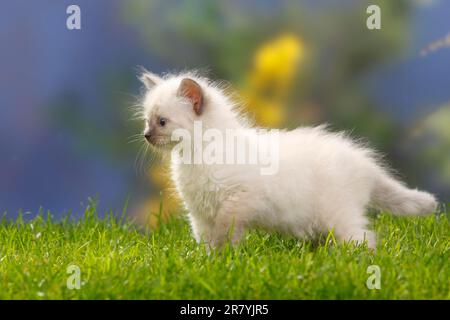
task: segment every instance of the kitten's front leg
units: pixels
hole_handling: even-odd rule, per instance
[[[244,223],[237,215],[226,212],[222,212],[217,215],[215,220],[215,224],[213,230],[212,239],[211,243],[213,247],[219,247],[223,245],[227,240],[233,245],[237,244],[240,240],[244,232]]]
[[[234,215],[227,212],[219,211],[216,217],[213,221],[208,221],[205,219],[199,218],[194,215],[191,215],[191,226],[195,238],[198,243],[205,242],[209,247],[214,248],[221,247],[226,241],[230,241],[232,245],[238,243],[245,229],[243,222]]]
[[[192,232],[195,239],[197,243],[201,243],[203,241],[208,242],[211,237],[212,230],[214,225],[212,221],[210,221],[207,219],[199,217],[198,216],[191,213],[189,216],[190,223]]]

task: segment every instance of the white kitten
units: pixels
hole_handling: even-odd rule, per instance
[[[367,229],[368,220],[365,215],[367,207],[374,206],[391,212],[396,215],[420,215],[434,212],[437,206],[434,196],[426,192],[409,189],[390,175],[371,150],[356,143],[341,133],[331,133],[322,126],[313,128],[306,127],[279,133],[278,172],[272,175],[262,175],[258,169],[261,165],[223,164],[198,164],[180,163],[180,154],[172,153],[172,178],[187,210],[195,239],[217,247],[229,238],[233,243],[239,240],[246,228],[257,227],[291,234],[300,237],[327,234],[331,229],[338,240],[345,241],[368,242],[369,247],[375,248],[375,234]],[[140,78],[148,89],[144,101],[145,135],[150,144],[161,150],[170,151],[176,144],[170,139],[176,130],[183,129],[194,135],[194,121],[200,121],[205,129],[215,128],[221,132],[231,129],[239,129],[251,127],[247,121],[236,112],[233,104],[220,88],[206,79],[191,73],[161,77],[145,71]]]

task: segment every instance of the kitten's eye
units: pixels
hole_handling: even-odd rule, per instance
[[[165,126],[167,122],[167,119],[162,117],[160,118],[159,119],[159,125],[161,126]]]

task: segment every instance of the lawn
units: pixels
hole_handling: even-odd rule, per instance
[[[374,253],[364,247],[333,244],[332,234],[324,241],[312,242],[255,231],[248,233],[244,242],[235,248],[226,247],[222,250],[208,255],[204,247],[197,245],[191,237],[187,221],[181,216],[172,218],[151,231],[146,231],[124,218],[115,218],[111,215],[100,218],[94,206],[89,206],[81,219],[66,218],[56,221],[48,215],[40,215],[29,222],[20,217],[15,221],[3,219],[0,225],[0,299],[354,299],[450,299],[450,227],[448,215],[444,214],[422,218],[396,218],[384,213],[373,218],[372,223],[379,234],[378,252]],[[377,264],[381,273],[381,288],[369,290],[365,284],[368,278],[367,267]],[[81,289],[69,289],[67,284],[68,277],[74,276],[74,268],[80,268]]]

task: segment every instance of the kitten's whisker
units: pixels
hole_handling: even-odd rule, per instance
[[[141,133],[132,135],[129,137],[127,142],[128,144],[138,142],[142,142],[146,143],[146,141],[144,135]]]
[[[116,90],[115,93],[118,94],[125,96],[126,96],[133,99],[133,100],[137,100],[140,99],[140,96],[133,94],[132,94],[129,92],[122,91]]]
[[[146,155],[147,147],[146,145],[145,145],[141,154],[140,160],[138,166],[138,170],[139,174],[142,174],[143,172],[143,170],[142,170]]]
[[[140,175],[142,172],[142,168],[145,161],[146,154],[148,149],[148,145],[149,144],[145,143],[140,148],[137,154],[137,156],[135,162],[135,166],[136,174]]]
[[[138,174],[137,169],[138,160],[140,156],[140,154],[142,150],[144,147],[144,145],[141,145],[139,148],[137,153],[136,156],[134,163],[134,167],[136,172],[136,174]]]
[[[141,173],[145,174],[146,172],[145,170],[146,160],[148,156],[148,149],[149,145],[147,144],[146,144],[143,155],[141,163],[141,165],[140,169]]]
[[[133,121],[134,120],[141,120],[145,119],[145,112],[142,106],[138,105],[136,106],[130,107],[130,112],[131,114],[129,120]]]

